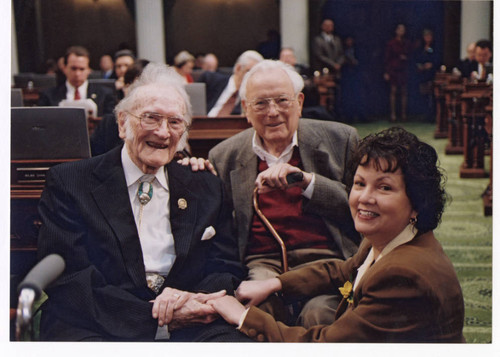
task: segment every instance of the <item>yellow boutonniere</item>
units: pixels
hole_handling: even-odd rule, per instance
[[[350,281],[346,281],[343,287],[340,287],[339,290],[344,298],[348,301],[349,304],[353,303],[353,286],[351,282]]]

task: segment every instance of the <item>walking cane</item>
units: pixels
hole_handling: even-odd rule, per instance
[[[275,239],[279,245],[281,250],[282,265],[282,269],[283,273],[288,272],[288,266],[287,251],[286,246],[283,240],[274,228],[269,221],[261,211],[258,206],[258,188],[255,188],[253,192],[253,205],[256,212],[259,217]],[[287,175],[286,178],[288,184],[299,182],[303,180],[303,172],[296,172]]]

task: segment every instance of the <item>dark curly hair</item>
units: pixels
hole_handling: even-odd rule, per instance
[[[419,140],[416,136],[401,128],[393,127],[368,136],[361,140],[351,161],[350,170],[353,178],[358,166],[364,166],[372,162],[379,171],[383,166],[385,172],[395,172],[399,167],[402,171],[406,188],[406,193],[414,210],[418,212],[417,220],[415,227],[422,233],[434,229],[440,223],[444,207],[449,198],[444,189],[446,178],[442,170],[439,166],[437,153],[433,147]],[[389,164],[386,168],[385,163]]]

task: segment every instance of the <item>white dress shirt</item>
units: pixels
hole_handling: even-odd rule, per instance
[[[66,80],[65,84],[67,89],[66,99],[69,100],[74,100],[76,88],[73,86]],[[88,81],[86,80],[82,85],[78,87],[78,91],[81,99],[86,99],[87,97]]]
[[[227,84],[225,88],[212,108],[207,115],[209,117],[216,117],[219,113],[222,108],[227,101],[233,94],[237,90],[234,79],[234,75],[231,75]],[[235,104],[236,105],[239,103],[240,99],[238,98]]]
[[[163,167],[158,170],[152,183],[153,187],[153,194],[151,200],[143,206],[142,220],[139,228],[139,220],[141,205],[138,198],[137,193],[140,184],[139,180],[144,174],[133,162],[129,156],[126,143],[122,150],[121,157],[128,189],[129,196],[138,230],[146,272],[156,273],[163,276],[167,276],[176,258],[174,239],[171,229],[169,204],[170,198],[166,172]]]
[[[293,155],[293,150],[296,145],[298,148],[298,139],[297,132],[296,130],[292,138],[292,142],[287,146],[280,156],[281,157],[276,157],[264,149],[261,138],[260,138],[255,131],[252,142],[252,150],[261,160],[266,162],[269,167],[282,163],[288,163]],[[315,175],[313,172],[311,181],[306,190],[302,190],[302,195],[307,198],[311,199],[314,189],[315,179]]]
[[[364,262],[358,269],[358,273],[354,283],[353,292],[359,284],[359,283],[370,266],[378,261],[388,254],[393,250],[399,246],[404,244],[410,241],[414,238],[418,231],[412,224],[408,224],[403,231],[392,240],[388,243],[376,259],[374,259],[374,252],[372,247]]]

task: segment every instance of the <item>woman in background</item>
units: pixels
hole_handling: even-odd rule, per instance
[[[410,41],[405,38],[406,28],[404,24],[398,24],[395,30],[395,37],[388,42],[385,51],[385,68],[384,79],[390,83],[390,100],[391,122],[395,122],[397,119],[396,112],[398,90],[400,95],[401,101],[400,111],[403,122],[407,120],[407,110],[408,92],[407,88],[408,76],[408,64],[411,47]]]

